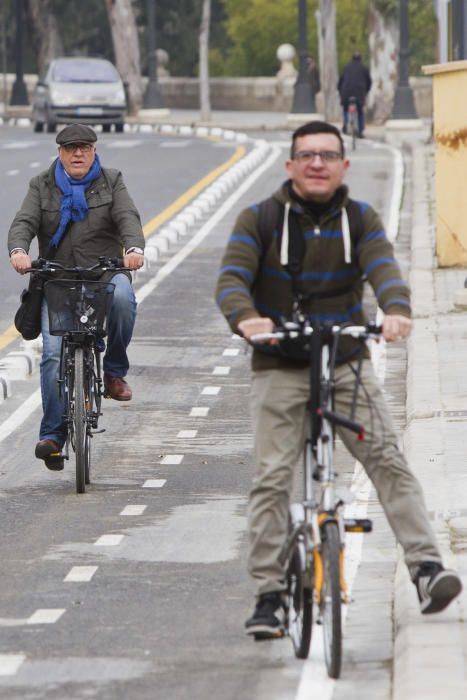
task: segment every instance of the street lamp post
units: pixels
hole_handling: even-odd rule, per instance
[[[148,40],[148,82],[143,101],[143,107],[146,109],[159,109],[164,107],[163,99],[159,87],[157,77],[156,31],[155,22],[155,4],[156,0],[147,0],[146,4],[147,10]]]
[[[298,15],[299,43],[298,51],[299,59],[299,69],[297,78],[294,89],[293,103],[291,113],[306,113],[310,114],[315,112],[315,103],[314,96],[308,74],[307,60],[308,56],[307,45],[307,13],[306,0],[298,0]]]
[[[21,106],[30,104],[29,103],[27,92],[23,76],[22,47],[23,23],[23,0],[16,0],[15,6],[16,8],[16,28],[15,51],[16,73],[16,78],[13,84],[10,101],[10,105],[16,105]]]
[[[399,0],[399,27],[400,31],[399,52],[399,79],[395,94],[392,115],[392,119],[417,119],[412,89],[409,84],[409,35],[408,12],[408,0]]]

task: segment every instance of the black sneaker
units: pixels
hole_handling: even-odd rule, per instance
[[[246,631],[247,635],[254,635],[256,640],[270,639],[279,638],[285,635],[285,608],[281,593],[277,592],[271,592],[259,596],[254,613],[245,623]]]
[[[46,440],[41,440],[36,444],[35,453],[36,458],[43,460],[47,468],[54,471],[61,471],[64,467],[64,459],[62,455],[62,451],[60,445],[53,440],[45,439]]]
[[[420,603],[421,611],[424,615],[439,612],[445,609],[450,603],[462,591],[462,584],[460,578],[454,571],[445,569],[442,565],[434,562],[423,562],[420,567],[414,580]]]

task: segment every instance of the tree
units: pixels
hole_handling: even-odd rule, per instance
[[[320,0],[320,18],[321,22],[320,31],[322,43],[322,56],[320,56],[321,74],[321,85],[324,97],[325,113],[326,119],[333,121],[339,119],[340,111],[337,87],[338,80],[337,63],[336,32],[336,10],[334,0]]]
[[[210,16],[211,4],[210,0],[203,0],[202,14],[199,37],[199,64],[200,68],[199,73],[201,118],[206,121],[210,119],[211,113],[209,85],[209,67],[208,63],[209,47],[209,38]]]
[[[31,27],[31,37],[33,44],[36,57],[38,73],[41,73],[49,62],[54,58],[64,54],[62,39],[58,27],[57,19],[54,10],[54,0],[27,0],[25,5],[29,23]]]
[[[368,99],[368,107],[373,120],[379,123],[386,121],[391,115],[398,75],[398,54],[399,36],[396,0],[371,0],[369,8],[369,24],[370,70],[372,78],[372,87]]]
[[[131,0],[105,0],[111,31],[115,56],[116,65],[123,79],[128,84],[129,111],[134,114],[142,107],[143,91],[140,63],[140,59],[138,35]]]

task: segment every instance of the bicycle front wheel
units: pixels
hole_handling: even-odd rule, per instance
[[[321,534],[322,540],[323,580],[323,586],[321,594],[320,609],[323,628],[325,660],[328,674],[331,678],[339,678],[341,669],[342,653],[342,630],[341,607],[340,566],[340,539],[338,525],[333,521],[328,521],[323,525]]]
[[[297,540],[290,560],[287,572],[288,596],[288,630],[293,644],[296,657],[303,659],[308,657],[312,633],[312,611],[313,599],[311,586],[311,572],[307,572],[305,547],[303,542]]]
[[[87,430],[86,419],[85,386],[84,357],[83,348],[76,346],[74,355],[75,369],[74,376],[75,380],[74,393],[74,442],[76,465],[76,489],[77,493],[84,493],[86,480],[85,476],[86,472],[86,434]]]

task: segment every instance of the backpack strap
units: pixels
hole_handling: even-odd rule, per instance
[[[346,208],[349,224],[351,238],[355,251],[362,236],[363,236],[364,228],[363,216],[361,208],[357,200],[349,199]]]
[[[261,244],[261,261],[263,260],[274,238],[274,231],[276,231],[279,238],[282,230],[284,211],[284,207],[273,197],[269,197],[259,203],[258,208],[257,228]]]

